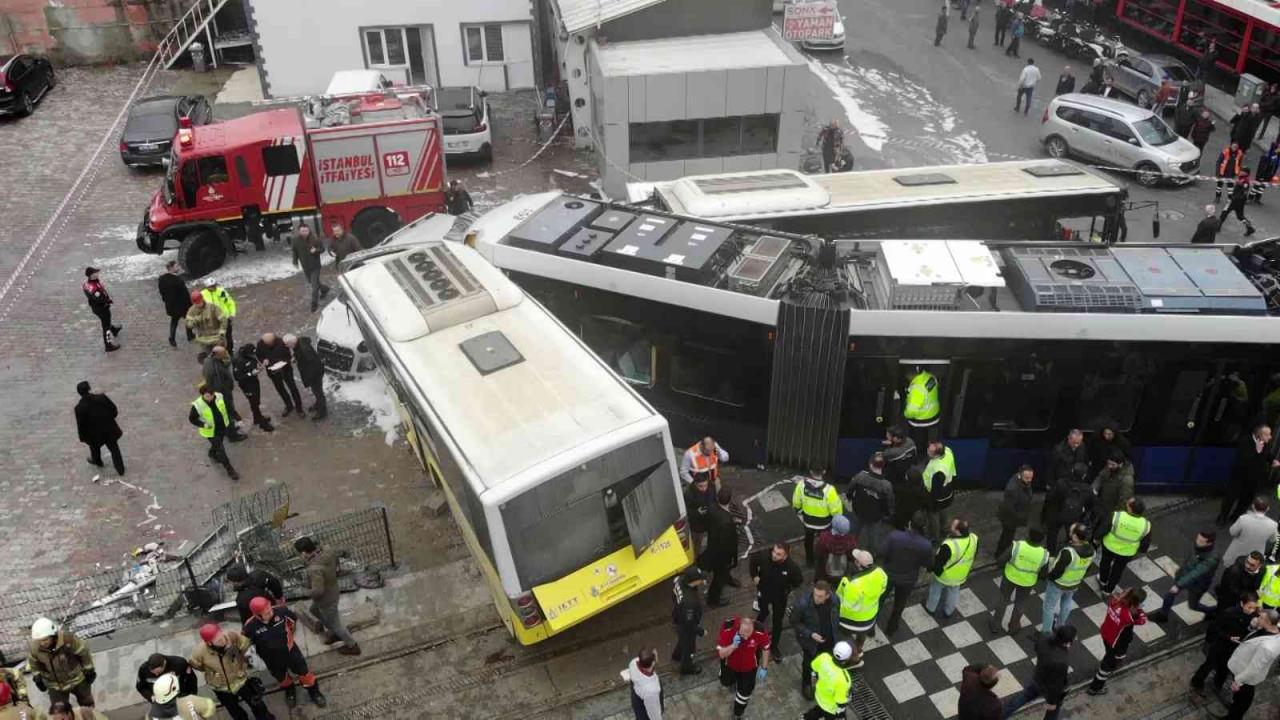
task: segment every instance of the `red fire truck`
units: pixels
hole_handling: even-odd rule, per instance
[[[262,250],[264,236],[277,239],[299,220],[320,224],[322,230],[337,222],[352,231],[366,247],[379,243],[395,229],[430,212],[444,210],[445,171],[440,120],[420,95],[392,93],[317,99],[311,109],[324,111],[312,115],[297,107],[271,110],[200,127],[181,126],[172,147],[163,187],[155,193],[139,227],[136,241],[140,251],[157,254],[176,245],[180,262],[191,276],[202,276],[222,265],[228,255],[242,250],[248,242]]]

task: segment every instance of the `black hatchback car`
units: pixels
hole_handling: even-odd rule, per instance
[[[172,141],[179,127],[179,117],[189,117],[193,126],[207,124],[212,120],[212,110],[206,98],[200,95],[187,96],[154,96],[137,101],[131,108],[120,141],[119,148],[123,162],[129,166],[162,164],[169,153]]]
[[[0,114],[16,114],[25,116],[31,114],[35,106],[56,84],[55,73],[49,61],[44,58],[26,54],[0,55]]]

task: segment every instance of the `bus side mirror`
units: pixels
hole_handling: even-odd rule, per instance
[[[1152,219],[1152,231],[1153,239],[1158,239],[1160,235],[1160,219],[1157,217]]]

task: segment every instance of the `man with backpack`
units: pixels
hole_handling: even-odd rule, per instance
[[[858,539],[859,546],[875,554],[880,553],[882,540],[887,531],[887,524],[894,511],[895,499],[893,485],[884,477],[885,459],[882,453],[877,452],[870,457],[868,468],[854,476],[846,492],[849,505],[855,523],[854,534]]]
[[[1057,478],[1048,490],[1042,514],[1045,530],[1045,546],[1051,553],[1055,553],[1059,547],[1058,539],[1063,530],[1078,522],[1088,523],[1093,513],[1094,503],[1094,496],[1088,480],[1088,465],[1084,463],[1076,463],[1068,476]]]

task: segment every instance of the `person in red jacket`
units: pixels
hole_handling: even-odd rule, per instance
[[[744,714],[757,681],[766,678],[770,652],[771,640],[769,633],[757,629],[755,621],[748,617],[736,617],[725,622],[719,637],[717,653],[722,663],[720,679],[723,686],[735,688],[733,711],[734,717],[739,718]]]
[[[1107,615],[1101,627],[1101,634],[1104,644],[1105,652],[1087,692],[1091,695],[1101,695],[1107,692],[1106,684],[1109,677],[1116,669],[1125,656],[1134,633],[1134,626],[1146,624],[1147,616],[1141,607],[1146,598],[1146,591],[1140,588],[1132,588],[1121,594],[1114,595],[1109,599]]]
[[[116,339],[122,329],[120,325],[113,324],[111,308],[113,302],[99,276],[99,268],[90,266],[85,269],[86,279],[82,285],[82,289],[91,310],[100,321],[105,351],[110,352],[120,349]]]

